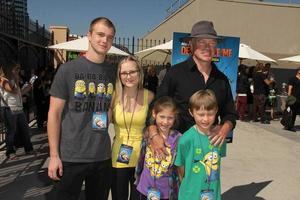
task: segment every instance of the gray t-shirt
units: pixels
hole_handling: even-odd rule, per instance
[[[116,67],[105,62],[100,64],[93,63],[84,57],[80,57],[64,64],[59,68],[56,74],[52,85],[50,91],[51,96],[63,99],[66,101],[62,117],[60,147],[60,152],[61,160],[67,162],[91,162],[107,160],[111,158],[111,141],[108,132],[106,116],[114,88],[117,70]]]

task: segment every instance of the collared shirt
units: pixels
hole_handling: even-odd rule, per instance
[[[212,65],[212,69],[210,73],[209,77],[206,83],[202,74],[197,68],[196,64],[191,56],[190,58],[185,61],[178,64],[170,68],[165,77],[162,83],[157,91],[156,99],[162,96],[168,96],[172,97],[177,104],[180,110],[179,117],[179,125],[178,129],[180,132],[184,132],[190,128],[191,126],[195,124],[194,120],[188,111],[188,105],[189,99],[193,94],[199,90],[208,89],[212,90],[215,93],[218,104],[219,109],[218,110],[217,116],[219,116],[221,120],[221,124],[228,120],[232,122],[234,127],[236,123],[236,111],[230,85],[228,80],[226,76],[221,72],[217,68],[213,62]],[[216,117],[216,123],[219,121]]]

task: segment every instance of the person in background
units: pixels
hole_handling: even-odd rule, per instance
[[[300,68],[297,68],[296,71],[296,76],[290,78],[288,84],[288,96],[293,96],[296,98],[296,102],[292,105],[291,104],[292,116],[292,125],[289,127],[285,127],[286,130],[294,132],[296,131],[295,126],[295,124],[296,116],[300,114]]]
[[[162,82],[165,75],[170,68],[171,66],[172,65],[168,62],[167,64],[166,62],[165,68],[160,71],[158,77],[158,86],[161,85]]]
[[[147,69],[147,72],[144,79],[144,87],[149,90],[155,94],[157,90],[158,82],[158,78],[156,74],[156,70],[154,65],[149,65]]]
[[[22,93],[23,110],[27,119],[28,122],[30,122],[30,110],[31,92],[29,91],[23,94]],[[27,85],[29,81],[26,75],[26,71],[24,69],[20,69],[19,76],[19,84],[21,89],[25,84],[25,86]]]
[[[253,97],[253,115],[252,117],[254,122],[258,122],[258,113],[260,118],[260,122],[263,124],[270,124],[270,121],[266,118],[265,107],[267,98],[266,93],[266,87],[270,85],[274,82],[274,79],[268,79],[266,74],[264,72],[264,66],[262,63],[258,63],[256,67],[256,71],[253,75],[254,88]]]
[[[1,114],[4,121],[5,126],[7,130],[6,133],[6,157],[9,159],[13,159],[17,158],[16,153],[15,145],[15,141],[17,136],[20,138],[19,145],[24,146],[25,154],[34,154],[33,147],[30,138],[30,132],[28,123],[27,119],[23,110],[22,95],[28,92],[32,89],[32,85],[29,83],[20,88],[19,83],[20,76],[19,78],[20,65],[12,61],[3,67],[3,71],[1,72],[0,81],[1,108]]]
[[[195,125],[188,129],[179,140],[176,154],[175,165],[178,166],[178,171],[181,183],[180,186],[178,200],[221,200],[221,189],[220,178],[221,158],[220,147],[211,144],[209,137],[214,132],[212,131],[218,108],[218,104],[214,94],[211,90],[207,89],[205,90],[201,90],[192,95],[189,102],[189,111],[191,115],[195,120]]]
[[[266,76],[268,80],[272,80],[273,81],[269,84],[266,84],[266,92],[267,100],[265,106],[265,110],[268,105],[270,109],[270,118],[271,120],[275,119],[276,110],[275,110],[277,102],[276,97],[277,89],[275,75],[270,71],[271,65],[270,63],[266,63],[264,67],[263,72]]]
[[[154,94],[148,90],[143,88],[143,70],[136,58],[130,56],[122,59],[118,66],[115,95],[114,94],[111,106],[112,110],[112,120],[115,130],[115,136],[112,148],[112,186],[111,191],[113,200],[127,200],[129,196],[131,200],[138,200],[139,196],[134,184],[135,178],[134,179],[135,169],[140,152],[140,148],[143,136],[143,127],[144,129],[149,103],[152,101]],[[130,196],[128,189],[130,184]]]
[[[46,72],[45,69],[41,68],[37,69],[35,74],[36,74],[38,78],[37,78],[33,84],[33,97],[35,102],[36,108],[36,113],[37,127],[39,128],[43,128],[44,121],[48,118],[46,116],[47,114],[47,108],[46,103],[47,100],[45,88],[45,76]]]
[[[222,145],[230,131],[235,127],[237,115],[230,85],[227,77],[221,72],[218,69],[212,61],[212,59],[216,51],[218,37],[212,22],[208,21],[199,21],[193,25],[190,36],[183,39],[190,44],[192,55],[186,60],[171,67],[164,79],[157,92],[156,99],[162,96],[168,96],[172,97],[179,107],[179,123],[178,130],[183,133],[195,124],[194,120],[190,114],[189,115],[188,106],[189,99],[196,91],[203,89],[211,89],[216,95],[219,109],[215,123],[218,124],[213,134],[210,135],[210,142],[214,145]],[[165,148],[164,140],[158,133],[155,124],[148,127],[148,137],[151,138],[151,145],[156,153],[162,156],[166,153]],[[218,121],[218,117],[220,117],[220,122]]]
[[[247,67],[247,74],[249,85],[249,87],[247,91],[247,114],[249,119],[252,119],[253,113],[253,94],[254,90],[253,77],[255,66],[249,66],[251,67]]]
[[[244,121],[245,121],[245,115],[247,108],[247,94],[250,86],[249,85],[248,78],[246,72],[246,66],[244,65],[240,65],[238,68],[237,85],[236,89],[237,95],[236,101],[237,111],[239,116],[239,120]]]
[[[47,126],[50,154],[50,160],[48,166],[48,176],[56,182],[54,182],[55,200],[77,200],[80,195],[83,182],[85,182],[85,199],[90,200],[107,200],[111,183],[111,143],[108,131],[108,115],[116,78],[116,68],[105,61],[106,56],[113,43],[114,37],[116,32],[114,24],[107,17],[98,17],[91,21],[87,36],[89,43],[88,49],[85,55],[77,58],[60,66],[54,78],[50,91],[50,106],[48,114],[48,122]]]
[[[168,145],[167,150],[170,154],[164,159],[156,157],[152,150],[150,145],[146,138],[143,139],[142,147],[140,156],[136,171],[136,175],[137,179],[136,183],[137,185],[137,189],[140,193],[140,199],[145,200],[150,199],[150,195],[157,195],[158,199],[168,199],[173,200],[177,199],[178,195],[178,190],[179,186],[177,170],[173,163],[176,153],[178,139],[182,134],[172,128],[174,128],[178,112],[176,105],[172,98],[166,96],[162,97],[156,101],[152,110],[152,117],[156,124],[158,129],[158,133],[162,136]]]

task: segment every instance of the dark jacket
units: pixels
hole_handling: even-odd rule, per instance
[[[232,122],[233,126],[235,126],[237,116],[233,98],[230,85],[228,80],[226,76],[221,72],[217,68],[213,62],[212,65],[212,69],[209,78],[205,84],[204,78],[198,70],[194,61],[191,57],[185,61],[171,67],[164,79],[162,83],[159,87],[156,94],[155,99],[157,99],[162,96],[168,96],[172,97],[177,104],[180,110],[179,117],[179,126],[177,130],[183,133],[195,124],[194,120],[188,111],[188,105],[189,99],[193,94],[199,90],[204,89],[208,89],[212,90],[215,94],[218,102],[218,107],[219,107],[217,115],[221,117],[221,123],[228,120]]]

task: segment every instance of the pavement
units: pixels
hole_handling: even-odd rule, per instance
[[[296,122],[297,133],[283,130],[279,121],[271,121],[271,124],[264,124],[249,122],[242,122],[238,121],[234,134],[233,143],[227,145],[227,156],[222,161],[221,184],[222,182],[222,200],[296,200],[300,199],[300,153],[300,119],[298,115]],[[54,199],[51,190],[53,186],[51,181],[47,176],[48,148],[46,129],[37,129],[34,125],[31,129],[33,146],[36,151],[36,155],[26,155],[22,149],[17,150],[18,160],[6,160],[4,151],[0,151],[0,200],[20,200],[24,199],[28,200],[32,199],[39,200],[50,200]],[[84,200],[83,193],[80,200]]]

